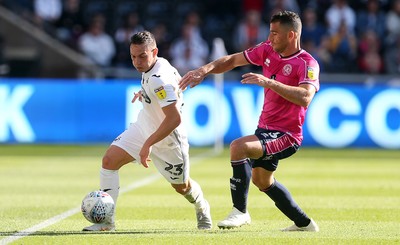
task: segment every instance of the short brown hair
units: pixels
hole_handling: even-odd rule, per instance
[[[154,35],[151,32],[147,31],[142,31],[134,34],[130,39],[130,44],[139,45],[144,45],[142,44],[149,46],[153,48],[156,48],[156,43]]]
[[[279,22],[280,24],[288,26],[288,27],[293,29],[296,32],[301,33],[302,25],[301,20],[298,14],[294,12],[288,11],[284,10],[286,11],[281,11],[274,14],[271,18],[270,23],[272,23]]]

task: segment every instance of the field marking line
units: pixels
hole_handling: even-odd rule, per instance
[[[0,245],[5,245],[27,236],[47,227],[57,223],[81,211],[80,206],[75,208],[74,208],[46,220],[38,224],[24,230],[15,233],[1,240],[0,241]],[[133,182],[125,187],[121,188],[120,194],[122,194],[141,187],[149,184],[157,180],[163,176],[158,172],[145,178],[138,181]],[[212,150],[203,153],[191,158],[191,165],[198,163],[205,159],[218,155],[220,153],[216,153],[213,148]]]

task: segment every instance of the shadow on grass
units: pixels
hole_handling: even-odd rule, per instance
[[[160,229],[155,230],[128,230],[106,231],[89,231],[91,232],[85,231],[37,231],[33,233],[29,232],[25,232],[11,231],[4,232],[0,231],[0,237],[8,237],[12,236],[14,237],[37,236],[62,236],[85,235],[94,235],[98,234],[105,235],[125,235],[129,234],[133,235],[138,234],[159,234],[157,235],[168,233],[168,234],[199,233],[219,234],[230,233],[241,233],[249,231],[238,229],[223,229],[201,230],[180,230]]]
[[[33,233],[27,232],[10,231],[4,232],[0,232],[0,238],[10,236],[20,237],[29,236],[60,236],[83,235],[92,235],[96,234],[107,235],[120,235],[133,234],[131,235],[138,234],[158,234],[169,233],[167,234],[176,233],[193,233],[193,230],[169,230],[128,230],[106,231],[96,231],[92,232],[84,231],[38,231]],[[213,233],[213,231],[197,231],[200,232],[206,232]]]

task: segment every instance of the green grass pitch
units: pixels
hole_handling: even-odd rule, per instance
[[[146,169],[136,164],[129,164],[120,170],[121,194],[118,201],[117,212],[117,232],[95,233],[85,233],[80,230],[89,224],[78,210],[81,200],[89,191],[98,189],[98,178],[100,162],[107,145],[85,146],[58,145],[50,146],[26,145],[0,145],[0,244],[185,244],[400,244],[400,151],[396,150],[303,148],[291,158],[282,160],[275,177],[288,188],[302,208],[319,224],[321,231],[317,233],[296,232],[292,233],[283,233],[278,229],[291,225],[291,221],[281,214],[268,197],[259,191],[252,185],[249,194],[248,209],[252,218],[251,225],[231,230],[219,230],[215,224],[225,217],[232,208],[229,185],[231,173],[228,148],[221,154],[215,155],[210,148],[191,148],[191,176],[202,186],[204,193],[210,204],[214,227],[211,231],[197,231],[194,208],[184,198],[177,194],[157,172],[154,166]]]

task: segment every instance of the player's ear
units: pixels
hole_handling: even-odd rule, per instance
[[[153,56],[157,56],[158,52],[158,48],[155,48],[151,51],[153,52]]]
[[[291,30],[288,32],[288,38],[291,40],[295,39],[297,35],[297,33],[295,31]]]

